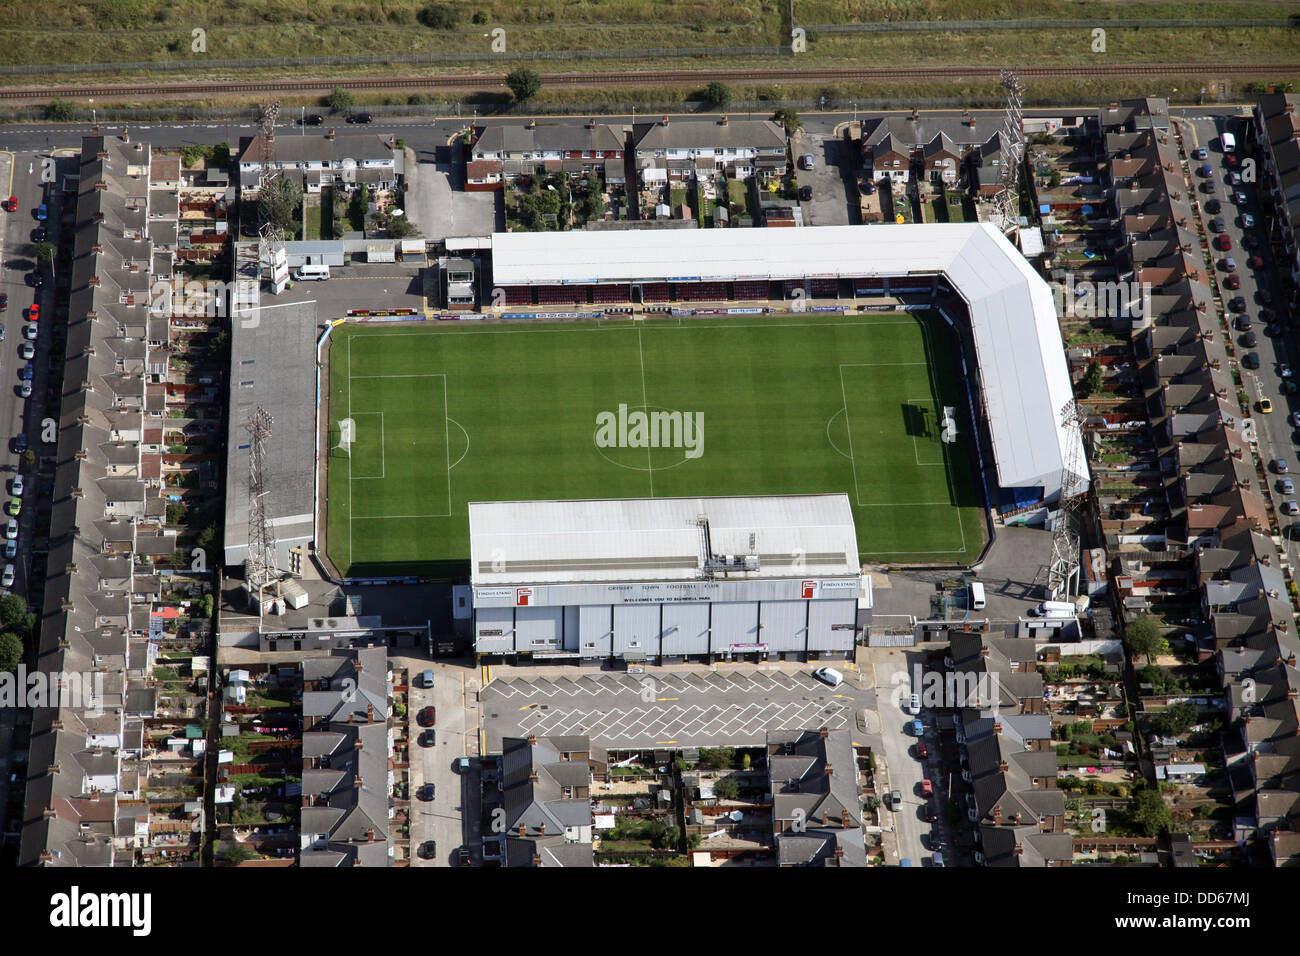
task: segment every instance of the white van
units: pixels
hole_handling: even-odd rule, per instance
[[[1220,138],[1223,151],[1225,154],[1235,152],[1236,146],[1235,136],[1228,132],[1223,132]]]
[[[829,667],[822,667],[817,669],[813,672],[814,676],[823,681],[832,687],[837,687],[843,683],[843,675],[838,671]]]
[[[1049,618],[1077,617],[1077,608],[1072,602],[1045,601],[1033,608],[1031,613],[1037,616]]]
[[[967,582],[970,602],[970,609],[975,610],[983,610],[986,605],[984,588],[982,583],[973,580]]]
[[[327,280],[330,278],[330,266],[326,264],[304,264],[298,268],[294,274],[295,281],[304,281]]]

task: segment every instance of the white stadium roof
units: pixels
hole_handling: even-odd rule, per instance
[[[708,518],[710,549],[714,555],[760,555],[758,571],[729,571],[718,578],[753,579],[858,575],[859,568],[856,533],[847,495],[841,494],[737,497],[470,502],[469,513],[472,584],[477,587],[520,583],[555,584],[580,582],[691,581],[702,578],[705,557],[704,534],[698,519]]]
[[[989,224],[882,225],[813,227],[798,229],[701,229],[664,232],[639,230],[548,233],[496,233],[492,238],[494,284],[499,286],[606,282],[777,280],[811,277],[852,278],[943,274],[968,304],[1000,484],[1004,487],[1043,486],[1049,498],[1058,493],[1068,437],[1060,423],[1062,408],[1074,396],[1050,287],[1001,233]]]

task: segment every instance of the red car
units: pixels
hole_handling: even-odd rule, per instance
[[[1225,287],[1230,290],[1239,290],[1241,284],[1239,276],[1235,273],[1234,273],[1227,276],[1224,281]]]
[[[15,196],[11,196],[1,204],[6,211],[12,212],[16,211],[18,204],[18,198]]]
[[[920,785],[920,795],[925,798],[932,797],[934,792],[931,780],[927,779],[922,779]]]
[[[8,298],[7,294],[4,293],[0,293],[0,311],[3,311],[7,310]]]
[[[38,303],[33,303],[28,312],[29,320],[34,323],[39,321],[40,313],[40,308]]]
[[[417,716],[417,721],[421,726],[426,727],[434,726],[436,719],[436,712],[434,706],[426,706],[420,710]]]
[[[1233,249],[1231,238],[1225,234],[1221,234],[1216,236],[1214,242],[1217,249],[1225,251]]]
[[[1253,269],[1259,269],[1264,267],[1265,263],[1264,259],[1260,255],[1255,255],[1249,258],[1248,263],[1249,267]]]
[[[918,759],[926,759],[928,756],[928,750],[927,745],[923,742],[918,742],[916,745],[916,755]]]

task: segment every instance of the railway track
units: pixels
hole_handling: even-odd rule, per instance
[[[477,90],[505,88],[505,74],[446,74],[439,76],[423,76],[333,79],[329,78],[195,83],[118,84],[0,88],[0,103],[34,103],[60,98],[192,97],[198,99],[242,95],[279,95],[324,93],[336,87],[355,92],[394,90]],[[999,78],[1000,66],[946,66],[863,69],[810,68],[794,69],[679,70],[540,74],[544,87],[662,86],[706,84],[712,81],[773,84],[844,83],[948,82]],[[1116,78],[1166,76],[1223,78],[1264,76],[1285,77],[1298,71],[1295,63],[1229,64],[1146,64],[1138,63],[1089,66],[1024,66],[1015,68],[1022,78]]]

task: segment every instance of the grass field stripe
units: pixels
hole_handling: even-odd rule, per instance
[[[352,486],[353,476],[352,472],[351,449],[348,450],[348,483],[347,506],[349,520],[348,525],[348,554],[349,566],[352,562],[353,554],[353,544],[352,521],[353,517],[352,494]],[[352,338],[348,337],[347,364],[348,418],[353,419],[351,399],[352,389],[351,380],[352,376],[351,353]]]
[[[951,458],[946,443],[943,449],[946,464],[945,473],[946,482],[957,519],[962,546],[958,553],[965,553],[967,549],[966,539],[964,533],[964,520],[959,503],[959,498],[953,480]],[[923,318],[920,322],[923,342],[927,363],[934,361],[934,352],[931,346],[928,324]],[[930,365],[928,369],[928,375],[935,401],[942,405],[942,397],[934,371],[934,366]]]
[[[382,379],[405,378],[421,378],[444,377],[439,373],[417,373],[413,374],[374,375],[363,375],[353,376],[357,379]]]
[[[646,385],[644,355],[640,327],[637,331],[638,341],[638,350],[640,362],[643,399],[643,410],[649,415],[649,409]],[[647,461],[650,485],[650,496],[654,498],[654,487],[653,470],[651,449],[647,445]]]
[[[451,486],[451,475],[449,426],[449,411],[447,382],[446,375],[443,373],[444,410],[445,452],[447,484],[447,516],[451,515],[454,509]]]
[[[839,368],[845,422],[849,448],[849,456],[853,470],[854,484],[854,499],[857,504],[861,506],[860,491],[856,470],[856,462],[853,447],[850,418],[848,410],[847,394],[843,374],[843,364]]]
[[[567,323],[560,326],[523,324],[507,328],[478,328],[454,329],[430,327],[418,330],[404,331],[357,333],[349,338],[445,335],[450,336],[557,332],[578,333],[600,331],[634,331],[641,327],[623,326],[600,327],[594,321],[589,323]],[[810,322],[790,323],[780,322],[758,323],[734,323],[718,324],[698,322],[683,323],[677,326],[656,321],[644,327],[650,331],[705,329],[727,330],[732,329],[770,329],[855,327],[870,328],[898,327],[914,325],[916,320],[905,322],[876,322],[865,318],[860,321],[838,322]]]

